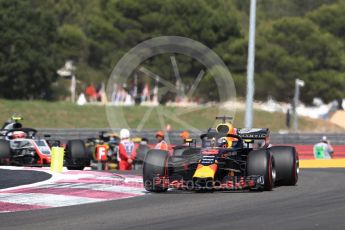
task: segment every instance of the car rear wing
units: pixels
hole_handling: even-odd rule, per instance
[[[259,140],[263,140],[269,137],[270,133],[270,130],[267,128],[251,128],[253,129],[239,128],[241,129],[237,129],[237,135],[241,137],[243,139]]]

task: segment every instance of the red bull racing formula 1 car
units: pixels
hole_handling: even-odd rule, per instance
[[[172,154],[166,151],[158,150],[150,150],[145,157],[143,168],[143,177],[145,189],[152,192],[165,192],[170,188],[202,191],[211,190],[236,190],[240,189],[259,190],[271,190],[276,185],[283,185],[292,186],[297,184],[299,169],[298,155],[294,147],[286,146],[271,146],[269,143],[269,129],[234,129],[231,123],[226,121],[227,117],[219,117],[224,121],[214,129],[209,129],[208,132],[200,136],[202,145],[197,147],[195,140],[186,140],[190,144],[175,147]],[[255,145],[257,140],[262,142],[260,146]]]

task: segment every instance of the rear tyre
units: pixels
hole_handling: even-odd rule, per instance
[[[167,175],[167,165],[168,151],[158,150],[153,149],[149,151],[146,155],[143,165],[143,180],[144,186],[147,191],[154,192],[163,192],[167,191],[167,188],[162,184],[156,184],[154,180],[158,177],[156,176],[162,177],[166,177]]]
[[[11,157],[10,156],[10,146],[8,141],[4,140],[0,140],[0,159],[5,158]]]
[[[71,165],[67,166],[67,169],[70,170],[82,170],[86,167],[84,166],[74,166]]]
[[[83,170],[85,166],[89,165],[90,163],[90,157],[86,149],[84,142],[81,140],[71,140],[67,142],[66,153],[66,164],[67,169],[72,170]]]
[[[264,182],[263,189],[267,191],[271,191],[273,189],[276,175],[275,166],[275,162],[273,157],[270,153],[269,151],[260,149],[262,150],[254,150],[249,153],[247,159],[247,175],[251,176],[252,175],[264,176]]]
[[[298,154],[295,148],[296,147],[286,146],[274,146],[269,149],[269,150],[272,154],[274,156],[276,168],[277,176],[276,181],[276,185],[294,186],[298,183],[299,165]]]
[[[88,156],[86,148],[84,142],[81,140],[69,140],[67,144],[67,150],[70,155],[72,159],[78,160],[80,159],[84,159],[88,158]]]
[[[0,140],[0,165],[4,164],[8,164],[4,161],[6,161],[6,159],[10,157],[10,146],[8,141],[4,140]]]

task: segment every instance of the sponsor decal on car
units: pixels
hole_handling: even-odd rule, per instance
[[[213,154],[218,154],[219,152],[219,150],[217,149],[204,149],[200,152],[204,155]]]

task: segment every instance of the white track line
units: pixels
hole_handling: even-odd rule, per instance
[[[98,202],[105,201],[102,199],[89,198],[63,195],[57,195],[37,193],[3,193],[1,194],[0,195],[0,200],[3,202],[32,205],[37,205],[53,207],[58,207],[75,205],[82,204]]]
[[[1,169],[18,170],[27,170],[42,171],[53,175],[50,179],[41,182],[13,187],[4,189],[0,189],[0,202],[15,204],[7,208],[6,205],[0,212],[10,212],[18,210],[15,205],[27,205],[30,207],[21,209],[22,210],[27,210],[54,207],[59,207],[83,204],[112,200],[123,199],[147,194],[143,188],[142,177],[134,175],[123,175],[106,172],[86,171],[67,171],[60,173],[55,173],[46,168],[34,168],[22,167],[0,166]],[[99,198],[98,194],[103,194],[98,192],[103,192],[107,196]],[[61,189],[61,194],[56,194],[56,192],[60,192],[59,189]],[[81,190],[85,190],[80,193],[77,192]]]

